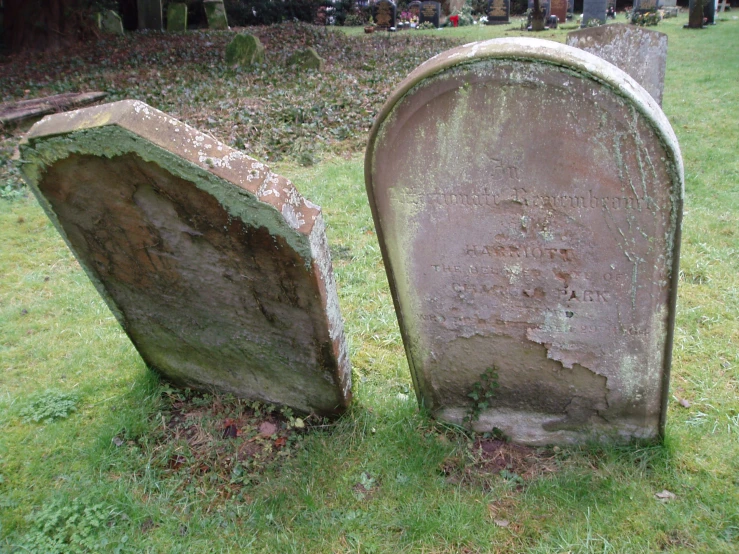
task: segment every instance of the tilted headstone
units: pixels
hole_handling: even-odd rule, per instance
[[[645,29],[639,26],[620,24],[610,24],[610,25],[578,30],[568,33],[566,43],[570,46],[576,47],[596,55],[615,65],[630,75],[661,105],[664,86],[668,41],[667,34]]]
[[[395,3],[389,0],[380,0],[374,4],[373,13],[373,17],[375,21],[375,27],[379,30],[386,30],[396,27],[396,16],[397,12]]]
[[[162,4],[161,0],[137,0],[138,22],[138,29],[149,29],[161,31],[163,27],[163,23]]]
[[[584,27],[588,27],[591,21],[595,20],[602,24],[606,23],[607,0],[584,0],[583,5],[583,14],[581,26]]]
[[[421,3],[419,22],[419,24],[430,22],[437,28],[440,26],[441,6],[440,2],[434,1],[425,1]]]
[[[225,60],[228,65],[238,65],[246,67],[263,63],[265,59],[264,48],[261,42],[256,36],[246,33],[238,33],[226,47]]]
[[[167,18],[167,31],[172,32],[179,32],[187,30],[187,21],[188,9],[187,4],[183,3],[168,3]]]
[[[138,101],[129,100],[46,117],[32,128],[21,147],[25,179],[145,361],[175,383],[288,406],[300,411],[329,415],[343,412],[350,399],[350,368],[320,207],[303,199],[288,180],[271,172],[265,165]]]
[[[288,65],[296,65],[301,69],[307,70],[310,69],[321,71],[324,69],[325,62],[323,58],[321,58],[315,49],[311,47],[307,47],[292,54],[287,61]]]
[[[490,25],[505,24],[510,22],[510,0],[488,0],[486,16],[487,14],[487,24]]]
[[[114,10],[104,10],[98,14],[99,27],[102,33],[120,35],[124,35],[124,30],[121,17]]]
[[[568,0],[551,0],[550,5],[550,14],[557,16],[560,23],[561,23],[566,21],[568,5]]]
[[[547,40],[519,38],[472,43],[443,53],[422,64],[400,84],[380,112],[371,133],[365,163],[367,189],[409,363],[420,402],[438,418],[461,425],[469,416],[476,431],[501,430],[514,441],[533,444],[572,443],[593,439],[621,441],[658,438],[663,430],[675,311],[683,189],[682,162],[675,135],[659,106],[631,77],[609,63],[586,52]]]
[[[204,0],[203,4],[206,14],[208,24],[208,28],[212,29],[221,30],[229,28],[228,23],[227,16],[223,0]]]

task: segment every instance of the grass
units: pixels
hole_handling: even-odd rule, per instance
[[[489,466],[464,434],[429,420],[417,408],[364,190],[360,135],[352,142],[326,142],[316,165],[304,167],[288,151],[274,169],[294,180],[302,193],[323,207],[354,370],[355,403],[347,417],[328,425],[316,422],[286,447],[287,455],[252,464],[236,483],[222,466],[198,471],[198,450],[167,426],[179,410],[201,411],[200,427],[214,449],[235,445],[220,435],[224,416],[248,418],[235,400],[213,397],[181,397],[148,370],[34,200],[23,196],[0,202],[0,550],[23,552],[119,551],[126,552],[523,552],[538,553],[685,552],[731,553],[739,551],[739,234],[739,99],[735,87],[739,73],[739,23],[729,15],[713,29],[684,31],[685,16],[659,24],[670,40],[663,107],[680,140],[686,169],[686,200],[678,310],[666,441],[663,446],[603,448],[596,445],[529,452],[499,473],[475,470]],[[208,121],[208,102],[219,103],[221,82],[257,78],[207,69],[214,79],[209,101],[194,100],[194,121],[225,141],[230,129],[225,108]],[[432,37],[463,41],[514,32],[494,27],[427,32]],[[383,75],[382,48],[353,59],[358,64],[379,60],[359,86]],[[358,37],[351,39],[403,52],[405,37]],[[386,84],[370,96],[373,111],[400,76],[394,69]],[[185,82],[165,101],[175,106],[196,85]],[[57,86],[70,88],[90,77],[61,74]],[[139,84],[144,99],[156,97],[147,80]],[[35,80],[34,91],[41,93],[56,85]],[[566,31],[553,31],[544,37],[563,41]],[[234,85],[224,85],[223,96],[234,99]],[[5,165],[4,177],[13,183],[13,167]],[[676,496],[662,500],[654,496],[665,489]],[[115,94],[136,94],[125,83]],[[334,71],[345,76],[352,68],[334,67]],[[14,138],[1,142],[7,153]],[[57,417],[32,419],[47,412]]]

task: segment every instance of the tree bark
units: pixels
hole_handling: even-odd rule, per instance
[[[87,16],[89,15],[87,3],[82,0],[5,0],[4,25],[4,38],[6,48],[13,52],[25,50],[57,50],[94,33],[92,23]]]
[[[532,12],[532,31],[543,31],[545,26],[545,15],[541,8],[540,0],[534,0],[534,4]]]

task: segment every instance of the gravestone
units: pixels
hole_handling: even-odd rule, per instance
[[[682,161],[674,132],[658,105],[632,78],[611,64],[584,51],[546,40],[519,38],[472,43],[440,54],[415,69],[398,87],[382,109],[371,131],[365,163],[366,186],[418,400],[439,419],[462,425],[469,416],[477,432],[499,429],[514,441],[532,444],[575,443],[592,439],[622,441],[659,438],[663,432],[675,311],[683,189]],[[482,405],[485,384],[498,380],[490,399]]]
[[[635,0],[633,4],[633,10],[639,13],[645,13],[654,12],[658,10],[661,6],[661,2],[657,0]]]
[[[717,0],[704,0],[703,7],[703,12],[706,25],[715,25],[715,16],[717,4]],[[689,11],[694,4],[694,0],[689,1]]]
[[[506,24],[510,22],[510,0],[488,0],[486,16],[487,14],[487,24],[490,25]]]
[[[667,35],[656,31],[648,30],[638,26],[621,24],[610,25],[583,29],[568,33],[566,44],[590,52],[615,65],[630,75],[661,105],[663,93],[668,41]]]
[[[568,5],[568,0],[551,0],[550,5],[550,14],[557,16],[559,22],[561,23],[566,21]]]
[[[246,67],[258,64],[264,63],[265,58],[263,45],[256,36],[246,33],[238,33],[227,46],[225,54],[225,60],[228,65],[238,65]]]
[[[188,9],[187,4],[183,3],[168,3],[167,18],[167,31],[170,32],[187,31],[187,19]]]
[[[395,3],[389,0],[380,0],[374,4],[373,15],[375,22],[375,28],[379,30],[388,30],[396,27],[396,16],[397,12]]]
[[[584,0],[583,5],[583,14],[581,26],[584,27],[588,27],[590,22],[593,20],[597,20],[600,24],[604,24],[606,20],[607,0]]]
[[[137,0],[138,25],[138,29],[149,29],[161,31],[163,27],[162,3],[161,0]]]
[[[224,30],[229,28],[228,23],[227,16],[223,0],[204,0],[203,4],[206,14],[209,29]]]
[[[315,49],[311,47],[307,47],[294,53],[288,58],[287,63],[289,65],[295,65],[304,70],[313,70],[322,71],[324,68],[325,62],[323,58],[321,58]]]
[[[422,1],[418,0],[414,0],[408,4],[408,10],[411,15],[411,17],[415,17],[417,22],[420,21],[420,14]]]
[[[98,14],[98,25],[102,33],[118,35],[124,35],[123,23],[121,17],[114,10],[104,10]]]
[[[430,22],[438,29],[440,25],[441,7],[440,2],[434,1],[425,1],[421,3],[419,24],[422,24],[426,22]]]
[[[129,100],[46,117],[33,127],[21,147],[24,178],[145,361],[176,384],[289,406],[298,411],[330,415],[342,413],[350,399],[350,369],[320,207],[302,198],[291,183],[261,163],[138,101]]]
[[[567,9],[568,15],[568,19],[571,19],[574,13],[574,0],[568,0],[568,11]]]

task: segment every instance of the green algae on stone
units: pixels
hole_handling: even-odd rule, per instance
[[[170,32],[187,31],[187,22],[188,8],[186,3],[171,3],[168,5],[167,16],[167,31]]]
[[[264,47],[256,36],[246,33],[240,33],[229,43],[226,49],[225,60],[228,65],[237,65],[247,67],[254,65],[264,63]]]

